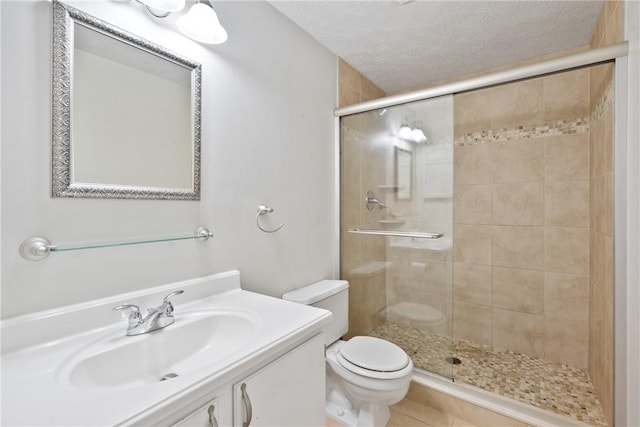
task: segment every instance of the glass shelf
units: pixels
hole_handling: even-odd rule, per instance
[[[46,238],[40,237],[35,237],[25,240],[20,247],[20,254],[25,259],[33,261],[37,261],[45,258],[52,252],[61,252],[125,246],[154,243],[187,240],[205,241],[214,236],[207,228],[200,226],[194,230],[193,235],[150,239],[146,239],[117,242],[111,242],[62,247],[52,244]]]

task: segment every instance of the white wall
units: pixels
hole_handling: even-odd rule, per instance
[[[202,143],[202,201],[60,199],[50,197],[51,49],[51,3],[44,1],[2,1],[2,219],[2,317],[8,317],[235,268],[241,271],[244,288],[275,296],[301,285],[338,275],[338,245],[335,186],[334,108],[336,104],[336,57],[265,2],[214,2],[221,22],[229,32],[229,40],[221,46],[207,47],[188,40],[174,30],[175,15],[161,22],[148,16],[138,2],[101,0],[73,4],[77,7],[203,64]],[[41,235],[62,246],[73,243],[190,234],[199,223],[210,227],[215,237],[206,243],[187,241],[60,253],[55,253],[39,263],[21,259],[17,250],[24,239]],[[283,230],[271,235],[259,232],[255,224],[256,207],[263,202],[276,210],[264,225],[285,223]]]

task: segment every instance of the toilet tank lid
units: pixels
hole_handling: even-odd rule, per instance
[[[313,304],[323,299],[327,298],[347,289],[349,286],[348,282],[344,280],[323,280],[286,293],[281,297],[285,300],[308,305]]]

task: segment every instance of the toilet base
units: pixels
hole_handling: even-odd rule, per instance
[[[385,427],[390,418],[389,406],[373,403],[367,404],[357,412],[354,409],[346,410],[331,402],[326,402],[326,413],[327,417],[341,424],[346,427]]]

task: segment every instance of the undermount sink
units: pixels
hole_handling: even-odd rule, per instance
[[[116,389],[125,389],[156,384],[186,375],[212,365],[230,355],[251,341],[260,331],[261,322],[258,314],[232,309],[214,309],[177,314],[175,323],[163,329],[136,336],[125,336],[125,323],[117,333],[111,330],[74,355],[63,365],[58,373],[59,380],[81,390]]]

